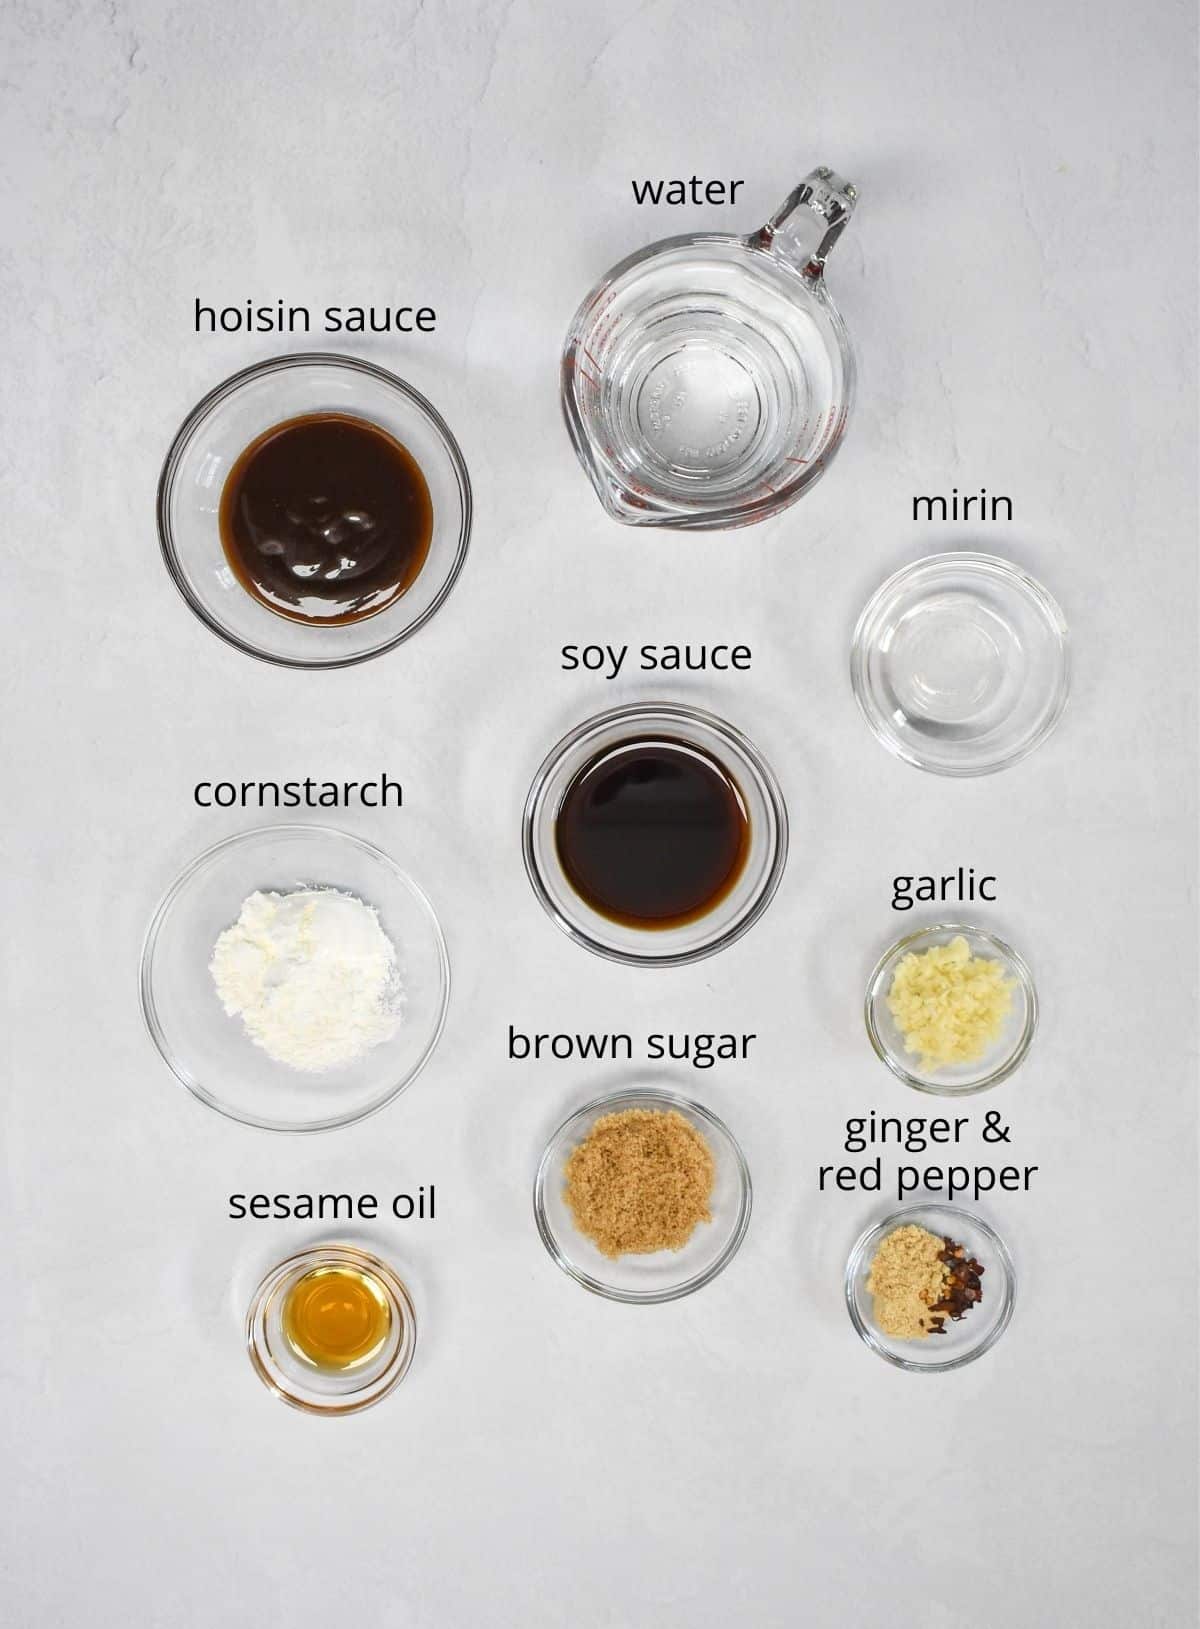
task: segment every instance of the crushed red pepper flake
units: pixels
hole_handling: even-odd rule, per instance
[[[985,1269],[975,1258],[967,1256],[964,1247],[945,1236],[942,1250],[937,1258],[947,1269],[940,1299],[931,1306],[930,1334],[945,1334],[945,1316],[949,1316],[955,1321],[960,1321],[967,1311],[982,1300],[981,1279]]]

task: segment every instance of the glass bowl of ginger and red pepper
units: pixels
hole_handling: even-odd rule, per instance
[[[865,1344],[887,1361],[910,1372],[940,1372],[958,1368],[978,1358],[995,1344],[1011,1320],[1015,1295],[1015,1271],[1008,1250],[994,1230],[975,1213],[952,1205],[917,1202],[900,1208],[866,1230],[854,1245],[846,1266],[845,1291],[850,1319]]]

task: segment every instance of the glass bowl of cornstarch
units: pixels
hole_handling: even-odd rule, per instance
[[[449,989],[449,961],[437,916],[423,891],[384,853],[357,837],[318,826],[283,825],[242,833],[209,849],[188,865],[167,891],[152,918],[143,949],[140,984],[142,1009],[150,1036],[172,1072],[202,1103],[235,1120],[275,1131],[319,1131],[354,1122],[382,1108],[411,1083],[431,1055],[443,1028]]]

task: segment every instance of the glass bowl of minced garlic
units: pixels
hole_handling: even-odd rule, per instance
[[[845,1292],[850,1319],[864,1343],[888,1362],[912,1372],[937,1372],[958,1368],[980,1356],[996,1342],[1010,1321],[1015,1297],[1015,1270],[1004,1241],[978,1216],[958,1206],[918,1202],[900,1208],[865,1231],[851,1250],[845,1273]]]
[[[1012,1074],[1026,1056],[1037,1025],[1038,1005],[1033,978],[1023,958],[1004,941],[979,928],[951,922],[921,929],[894,943],[879,960],[869,980],[865,1004],[866,1029],[875,1052],[896,1076],[917,1090],[947,1096],[972,1094],[989,1088]]]

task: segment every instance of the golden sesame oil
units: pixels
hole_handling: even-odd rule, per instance
[[[297,1280],[287,1293],[282,1310],[282,1328],[288,1344],[301,1360],[323,1371],[341,1371],[361,1366],[377,1356],[390,1335],[392,1320],[391,1306],[383,1286],[372,1273],[343,1265],[316,1266]]]

